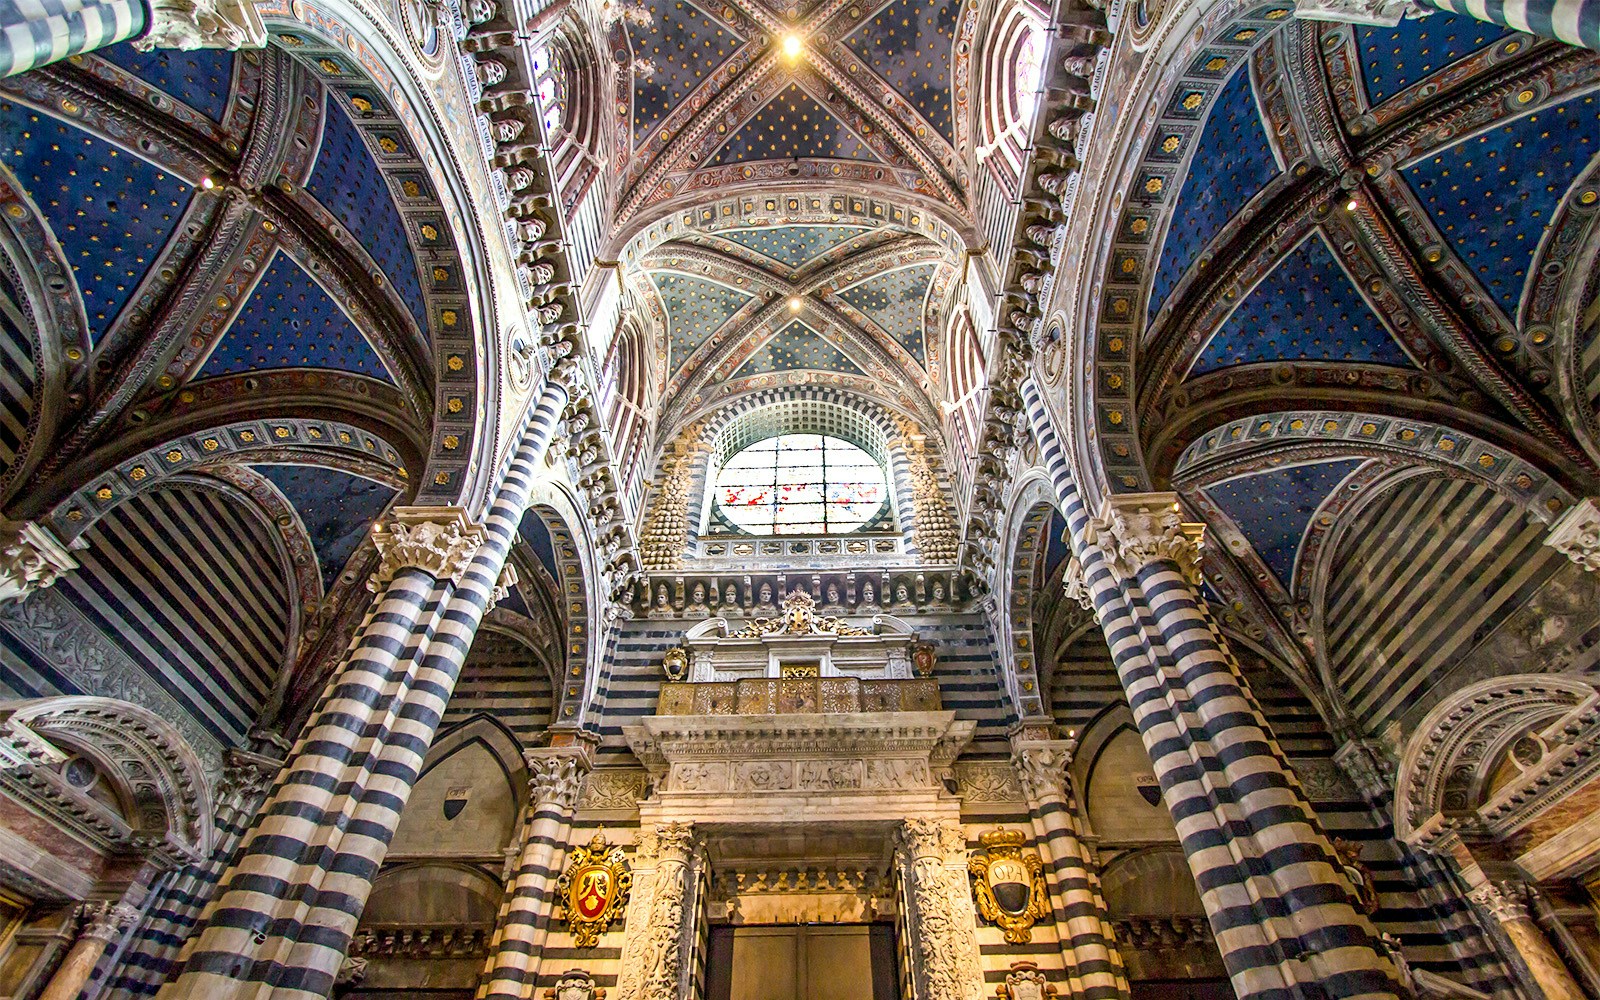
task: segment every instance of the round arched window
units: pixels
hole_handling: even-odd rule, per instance
[[[888,501],[887,479],[882,465],[856,445],[835,437],[810,434],[782,434],[752,443],[727,460],[717,474],[715,501],[716,510],[732,523],[753,534],[835,534],[855,531],[872,520]]]
[[[1042,60],[1042,42],[1037,31],[1029,27],[1020,41],[1015,57],[1013,84],[1018,118],[1025,129],[1032,121],[1037,102],[1037,91],[1041,82]]]

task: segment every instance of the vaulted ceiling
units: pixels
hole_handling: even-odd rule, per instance
[[[966,147],[968,49],[957,40],[971,37],[974,10],[955,0],[894,0],[859,3],[830,0],[801,7],[772,0],[648,0],[631,8],[613,30],[611,45],[629,87],[617,104],[623,161],[618,221],[622,225],[652,206],[683,195],[755,180],[808,179],[900,189],[961,206],[969,175],[957,151]]]

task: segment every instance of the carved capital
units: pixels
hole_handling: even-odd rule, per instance
[[[1556,521],[1545,540],[1545,544],[1560,551],[1575,563],[1590,571],[1600,571],[1600,505],[1595,498],[1584,498]]]
[[[1099,516],[1089,521],[1088,543],[1099,545],[1106,553],[1117,576],[1130,580],[1147,565],[1160,560],[1174,561],[1190,584],[1198,585],[1201,579],[1200,560],[1204,524],[1183,522],[1175,493],[1144,493],[1106,497]]]
[[[530,793],[534,805],[554,805],[564,810],[573,809],[592,764],[589,748],[585,743],[565,746],[538,748],[524,751],[524,758],[528,768]]]
[[[1296,0],[1295,11],[1297,18],[1372,26],[1394,27],[1405,17],[1422,17],[1431,12],[1414,4],[1408,0]]]
[[[264,48],[267,40],[266,29],[253,0],[152,0],[150,7],[150,27],[145,35],[133,43],[137,49],[147,52],[157,48],[169,48],[182,50]]]
[[[950,820],[917,817],[906,819],[897,833],[897,844],[908,862],[926,858],[937,859],[941,862],[959,860],[965,852],[965,839],[958,825]]]
[[[1095,607],[1080,561],[1074,556],[1068,555],[1063,573],[1063,581],[1065,596],[1076,603],[1086,611],[1095,612]]]
[[[400,507],[394,509],[385,523],[374,529],[374,541],[380,556],[379,566],[368,582],[368,590],[378,594],[403,568],[419,568],[440,579],[449,579],[458,583],[485,538],[485,530],[470,520],[465,509],[458,507]]]
[[[1469,900],[1499,923],[1530,920],[1527,886],[1515,881],[1485,882],[1469,892]]]
[[[1333,754],[1333,760],[1363,795],[1370,800],[1383,799],[1391,794],[1394,780],[1395,765],[1377,742],[1366,737],[1358,736],[1345,741]]]
[[[0,601],[24,597],[36,590],[51,587],[64,573],[78,568],[78,564],[65,547],[46,529],[33,522],[16,522],[0,519]]]
[[[692,822],[670,822],[658,825],[641,839],[642,853],[652,856],[657,862],[674,861],[687,865],[697,846],[695,826]]]
[[[234,748],[224,751],[224,767],[218,787],[217,797],[219,808],[223,803],[242,804],[261,796],[283,767],[284,760],[253,752]]]
[[[80,938],[108,943],[117,939],[140,915],[137,908],[123,903],[106,900],[81,903],[78,910],[78,916],[81,922]]]
[[[1066,799],[1068,795],[1068,781],[1067,770],[1071,764],[1076,747],[1076,740],[1033,740],[1013,739],[1012,744],[1012,761],[1020,776],[1025,790],[1030,799],[1041,801],[1054,798]]]
[[[508,596],[512,587],[516,586],[520,582],[518,573],[514,565],[508,560],[505,564],[498,580],[492,591],[489,605],[486,611],[498,604]]]

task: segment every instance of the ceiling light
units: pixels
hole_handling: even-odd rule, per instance
[[[214,181],[208,176],[201,177],[200,186],[206,190],[212,190],[215,186]]]
[[[1353,198],[1346,203],[1345,207],[1347,212],[1353,212],[1357,210],[1358,206],[1358,201]]]
[[[798,58],[803,49],[803,41],[797,33],[789,32],[784,35],[781,42],[783,54],[790,59]]]
[[[798,296],[793,296],[788,299],[788,306],[791,312],[798,312],[802,309],[803,303],[802,299]]]

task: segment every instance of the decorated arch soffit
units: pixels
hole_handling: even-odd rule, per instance
[[[964,203],[969,168],[956,151],[968,147],[971,50],[977,11],[976,0],[871,0],[865,3],[829,2],[804,6],[765,0],[644,0],[630,5],[611,30],[610,45],[621,76],[616,111],[622,158],[617,218],[620,224],[686,193],[795,180],[914,192],[957,208]]]
[[[1477,439],[1500,467],[1521,466],[1539,503],[1587,490],[1594,481],[1593,447],[1580,431],[1594,408],[1574,405],[1585,390],[1562,391],[1556,372],[1566,351],[1568,387],[1583,384],[1572,343],[1558,344],[1583,280],[1567,274],[1598,201],[1589,173],[1596,147],[1594,87],[1599,70],[1588,55],[1447,14],[1386,29],[1296,22],[1286,3],[1221,6],[1171,37],[1167,76],[1145,83],[1147,115],[1125,114],[1115,140],[1127,155],[1109,158],[1095,207],[1111,220],[1076,276],[1085,294],[1083,361],[1094,376],[1078,391],[1076,441],[1102,491],[1135,491],[1166,487],[1190,444],[1230,422],[1284,410],[1381,415],[1421,436],[1429,425],[1452,440]],[[1534,192],[1498,183],[1541,135],[1555,136],[1560,169]],[[1471,185],[1467,202],[1439,185]],[[1315,317],[1296,302],[1307,293],[1316,297]],[[1368,424],[1340,417],[1340,429]]]
[[[479,465],[480,418],[499,385],[488,374],[495,339],[472,331],[492,310],[485,263],[468,232],[481,196],[440,124],[443,87],[431,88],[398,52],[412,45],[354,11],[325,11],[311,4],[266,10],[274,43],[261,52],[141,55],[125,45],[7,81],[1,100],[19,101],[27,127],[45,137],[63,129],[71,143],[127,172],[126,186],[97,206],[119,243],[143,237],[115,292],[97,275],[74,269],[45,284],[57,297],[76,298],[78,321],[60,324],[66,388],[89,400],[90,417],[68,426],[32,470],[64,485],[109,474],[132,459],[150,472],[141,448],[162,455],[160,464],[191,465],[187,436],[228,431],[243,416],[277,416],[305,444],[304,417],[367,442],[370,455],[353,457],[381,482],[397,477],[417,484],[434,500],[457,500]],[[7,226],[50,225],[54,193],[32,177],[4,176]],[[135,232],[140,214],[159,216],[166,232]],[[37,501],[66,511],[59,493],[35,491]],[[170,441],[185,457],[167,464]]]
[[[750,392],[787,385],[820,384],[881,399],[930,428],[939,426],[934,395],[941,363],[942,330],[959,284],[958,265],[968,241],[945,213],[919,205],[856,194],[770,194],[737,196],[679,210],[635,231],[621,255],[631,294],[655,329],[653,371],[662,390],[662,428],[676,428],[699,412]]]

